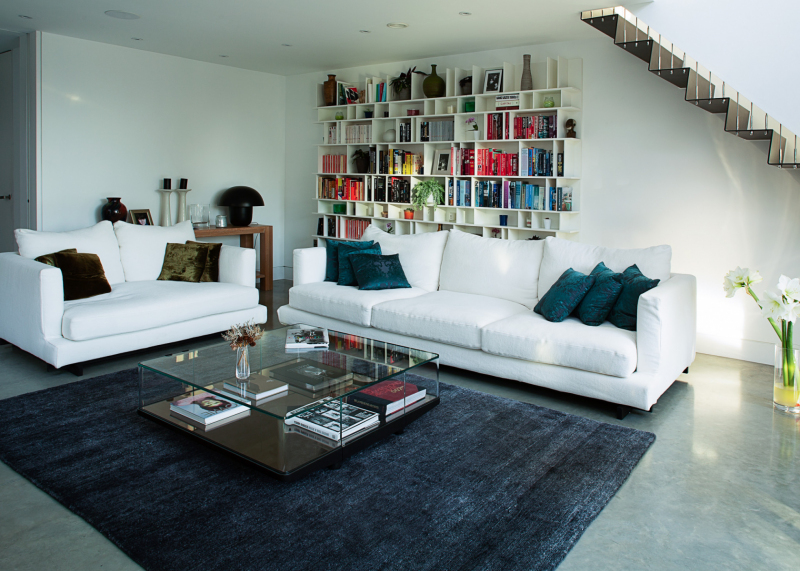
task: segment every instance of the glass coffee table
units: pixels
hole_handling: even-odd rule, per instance
[[[235,379],[236,354],[225,341],[199,350],[175,354],[139,363],[139,414],[191,435],[249,462],[281,480],[292,481],[323,467],[339,467],[346,458],[384,438],[403,431],[404,427],[439,403],[439,367],[437,354],[330,330],[328,349],[294,350],[285,348],[287,329],[309,326],[294,325],[266,332],[256,346],[249,348],[251,375],[245,382]],[[256,400],[257,395],[271,390],[272,394]]]

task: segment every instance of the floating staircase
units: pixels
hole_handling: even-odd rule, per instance
[[[797,136],[743,96],[641,21],[624,7],[617,7],[581,12],[581,19],[612,38],[615,44],[647,63],[650,71],[685,91],[685,100],[714,114],[724,114],[724,130],[743,139],[769,141],[767,159],[768,165],[786,168],[797,169],[800,164],[798,160]]]

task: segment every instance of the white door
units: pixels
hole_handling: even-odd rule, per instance
[[[13,208],[12,204],[13,168],[13,100],[12,77],[12,52],[8,51],[0,54],[0,252],[16,251],[16,246],[13,234]]]

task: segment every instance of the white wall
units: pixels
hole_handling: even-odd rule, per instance
[[[796,103],[800,85],[800,76],[797,72],[797,30],[800,19],[800,2],[789,0],[761,0],[754,2],[739,0],[659,0],[643,5],[633,5],[630,9],[645,23],[668,39],[762,109],[796,133],[800,133],[800,109]]]
[[[774,334],[752,301],[741,295],[729,301],[722,292],[722,276],[737,265],[759,268],[765,277],[765,283],[773,288],[780,273],[800,276],[800,225],[795,214],[800,208],[800,180],[795,174],[766,165],[766,146],[743,141],[723,132],[721,119],[685,103],[680,91],[647,71],[644,63],[615,46],[609,38],[601,36],[594,40],[459,55],[412,62],[425,71],[429,62],[445,67],[496,66],[504,61],[520,63],[524,53],[532,53],[534,62],[557,55],[584,58],[584,100],[583,123],[578,130],[583,140],[583,167],[580,241],[614,247],[640,247],[669,243],[673,248],[673,271],[694,274],[698,279],[698,351],[771,363]],[[286,261],[290,266],[292,249],[310,246],[316,223],[314,192],[316,160],[315,144],[321,140],[321,127],[315,124],[315,85],[327,79],[322,73],[287,77],[286,200]],[[406,70],[410,62],[331,71],[345,80],[361,82],[365,76]]]
[[[129,209],[150,209],[156,224],[159,218],[159,192],[161,178],[173,177],[173,189],[180,177],[189,179],[188,203],[211,203],[213,216],[224,211],[214,206],[223,190],[235,185],[247,185],[259,190],[267,206],[254,209],[254,221],[273,225],[275,278],[281,278],[284,264],[284,110],[286,98],[284,77],[50,34],[42,34],[41,230],[54,231],[84,227],[97,222],[106,197],[118,195]],[[176,217],[177,195],[172,196],[172,216]]]

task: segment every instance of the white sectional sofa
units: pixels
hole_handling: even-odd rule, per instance
[[[57,233],[16,230],[19,253],[0,253],[0,338],[36,356],[57,368],[111,355],[222,331],[234,324],[250,320],[260,323],[267,321],[267,308],[259,304],[258,291],[255,287],[255,250],[222,245],[220,256],[219,283],[193,283],[157,280],[162,266],[167,242],[182,243],[195,238],[190,221],[166,228],[137,226],[120,222],[102,222],[92,227],[76,231]],[[34,260],[33,258],[68,248],[77,248],[79,253],[96,253],[100,259],[112,292],[94,297],[65,302],[61,270]]]
[[[325,281],[326,248],[309,248],[294,251],[294,285],[290,290],[289,304],[277,310],[281,323],[305,323],[439,353],[442,364],[616,403],[621,417],[631,408],[648,410],[694,360],[696,332],[696,281],[694,276],[670,273],[671,249],[668,245],[642,249],[609,249],[553,238],[542,241],[512,241],[484,238],[455,231],[396,237],[369,226],[362,239],[380,242],[383,253],[397,253],[412,288],[366,291]],[[539,298],[545,294],[563,272],[570,267],[588,274],[601,261],[618,273],[635,263],[647,277],[661,279],[659,285],[639,297],[636,332],[620,329],[607,322],[597,327],[586,326],[573,316],[560,323],[552,323],[532,311]]]

